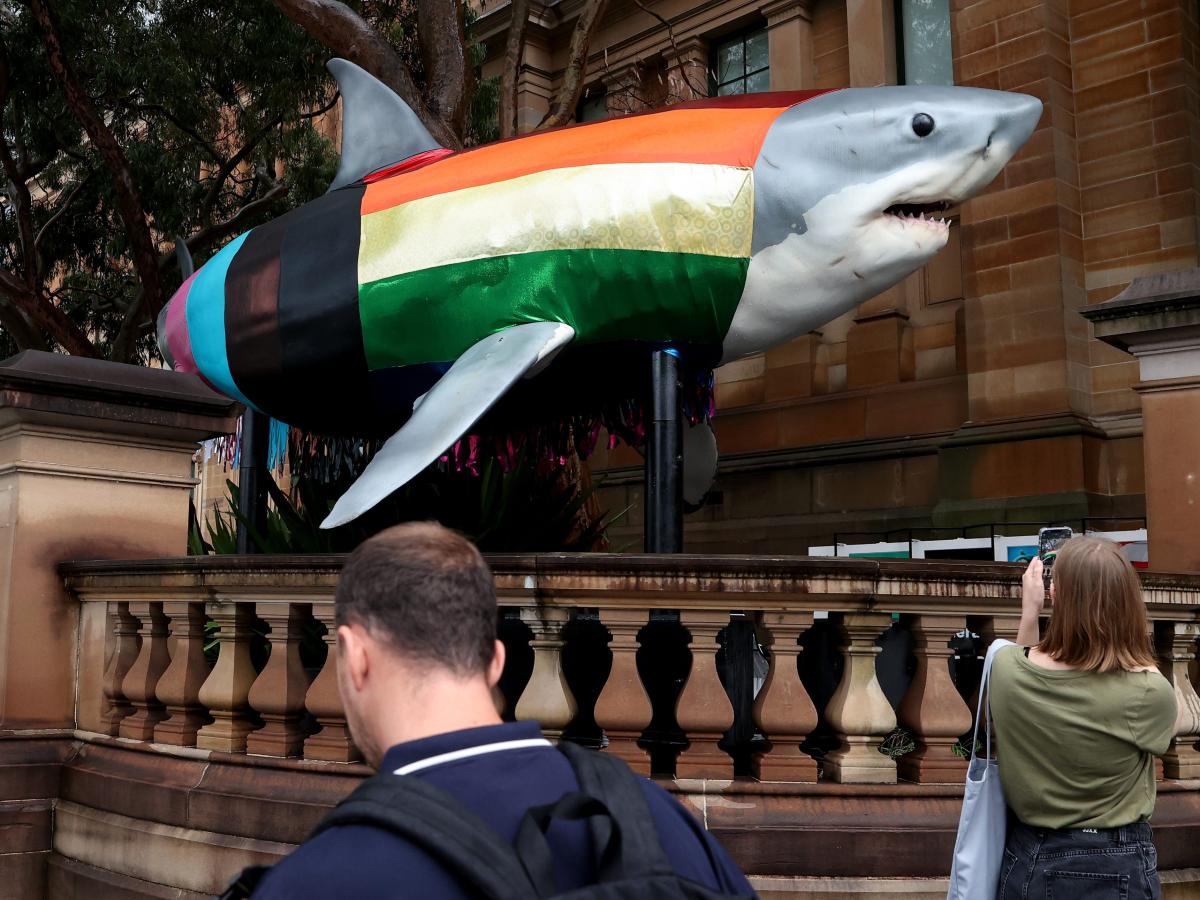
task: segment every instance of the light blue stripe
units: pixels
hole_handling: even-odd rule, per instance
[[[209,260],[198,272],[187,297],[186,318],[193,356],[200,373],[218,390],[232,398],[252,406],[235,384],[229,367],[225,326],[225,281],[231,262],[247,236],[249,231],[234,239]]]

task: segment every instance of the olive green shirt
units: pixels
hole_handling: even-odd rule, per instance
[[[1145,820],[1153,813],[1156,794],[1154,756],[1165,753],[1174,735],[1177,711],[1173,688],[1159,672],[1109,672],[1043,669],[1028,660],[1019,646],[999,649],[992,669],[991,704],[999,772],[1009,807],[1024,824],[1041,828],[1113,828]]]

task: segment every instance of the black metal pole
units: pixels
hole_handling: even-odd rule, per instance
[[[651,397],[650,426],[647,432],[646,463],[646,510],[644,532],[644,549],[651,553],[678,553],[682,551],[683,526],[682,511],[682,427],[677,354],[671,349],[660,349],[653,352],[651,358]]]
[[[262,413],[247,407],[243,413],[241,447],[239,461],[239,510],[241,517],[238,523],[237,538],[237,552],[241,554],[260,553],[264,551],[252,538],[246,523],[250,523],[258,534],[263,534],[266,522],[267,502],[265,479],[271,477],[267,464],[270,418]]]

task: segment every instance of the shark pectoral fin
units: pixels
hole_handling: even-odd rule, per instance
[[[335,505],[321,526],[325,530],[347,523],[376,505],[438,458],[491,408],[515,382],[570,342],[576,332],[570,326],[554,322],[537,322],[514,326],[483,339],[467,350],[423,397],[406,424],[388,439],[361,475]]]
[[[683,481],[682,490],[684,502],[692,506],[699,506],[713,485],[716,476],[718,456],[715,435],[709,423],[701,421],[695,425],[685,428],[683,436]]]
[[[328,190],[332,191],[352,183],[377,170],[440,146],[406,102],[380,81],[358,66],[344,59],[336,58],[327,62],[327,68],[335,77],[342,95],[343,113],[341,158],[339,168]]]

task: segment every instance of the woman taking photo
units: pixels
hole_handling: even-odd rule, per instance
[[[1063,544],[1054,563],[1049,625],[1039,641],[1039,619],[1045,599],[1042,561],[1035,558],[1024,574],[1018,646],[1002,648],[994,660],[990,692],[1000,776],[1011,814],[998,897],[1046,900],[1136,900],[1160,897],[1161,891],[1150,825],[1156,797],[1154,756],[1165,753],[1175,732],[1176,706],[1173,689],[1157,669],[1147,631],[1147,616],[1137,574],[1118,546],[1100,538],[1076,537]]]

